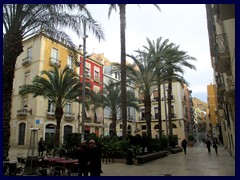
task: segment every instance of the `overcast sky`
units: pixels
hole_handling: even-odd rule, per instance
[[[134,50],[136,50],[147,44],[146,38],[156,41],[157,38],[162,37],[163,40],[168,39],[172,43],[179,45],[181,50],[187,51],[189,55],[195,57],[198,61],[190,61],[196,66],[197,71],[185,69],[184,78],[190,83],[189,88],[193,92],[191,96],[196,97],[205,102],[207,102],[207,85],[213,81],[213,76],[210,57],[209,45],[207,27],[206,10],[204,4],[176,4],[178,5],[170,4],[160,4],[161,12],[158,11],[156,7],[150,4],[140,4],[139,6],[135,4],[128,4],[126,7],[126,54],[134,54]],[[119,11],[113,11],[109,20],[108,17],[108,13],[109,5],[103,4],[89,4],[88,8],[91,12],[95,20],[96,20],[101,24],[105,34],[105,41],[99,42],[92,34],[87,32],[88,36],[86,43],[86,48],[88,53],[104,53],[105,57],[112,61],[120,62],[120,28]],[[82,39],[72,35],[75,45],[82,44]]]

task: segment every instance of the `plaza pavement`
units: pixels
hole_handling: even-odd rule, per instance
[[[169,154],[168,156],[152,161],[146,163],[141,165],[126,165],[126,163],[102,163],[102,168],[103,172],[102,176],[235,176],[235,159],[233,159],[225,149],[221,145],[218,149],[218,155],[216,155],[214,150],[212,147],[212,152],[213,153],[209,154],[206,148],[203,144],[195,144],[195,147],[188,147],[186,156],[183,152],[181,152],[174,154]],[[27,156],[27,150],[23,149],[11,148],[9,154],[10,160],[16,160],[17,156]]]

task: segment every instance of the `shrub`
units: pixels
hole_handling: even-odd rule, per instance
[[[169,136],[169,146],[171,147],[175,147],[178,143],[178,139],[177,135],[171,135],[173,136]]]
[[[189,136],[188,134],[188,141],[194,141],[194,136],[190,134]]]

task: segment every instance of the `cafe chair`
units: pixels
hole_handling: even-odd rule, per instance
[[[53,175],[56,176],[70,176],[71,175],[71,171],[64,167],[60,166],[55,166],[51,169],[53,170]]]

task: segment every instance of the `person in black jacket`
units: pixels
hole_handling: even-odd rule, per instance
[[[43,157],[43,153],[45,149],[45,142],[41,136],[39,143],[38,141],[38,149],[39,157],[42,158]]]
[[[187,143],[186,139],[183,139],[181,143],[182,148],[184,149],[184,153],[186,154],[186,151]]]
[[[87,141],[83,141],[78,149],[78,176],[88,176],[88,146],[86,142]]]
[[[206,142],[206,146],[208,150],[209,153],[211,153],[211,148],[212,144],[209,138],[208,140],[207,138]]]
[[[90,176],[100,176],[101,172],[102,174],[101,163],[101,155],[102,157],[101,151],[96,145],[94,140],[90,140],[89,143],[89,159],[88,164],[89,166]]]
[[[216,140],[214,140],[213,143],[213,147],[215,150],[216,154],[218,154],[218,145],[216,144],[218,144]]]

